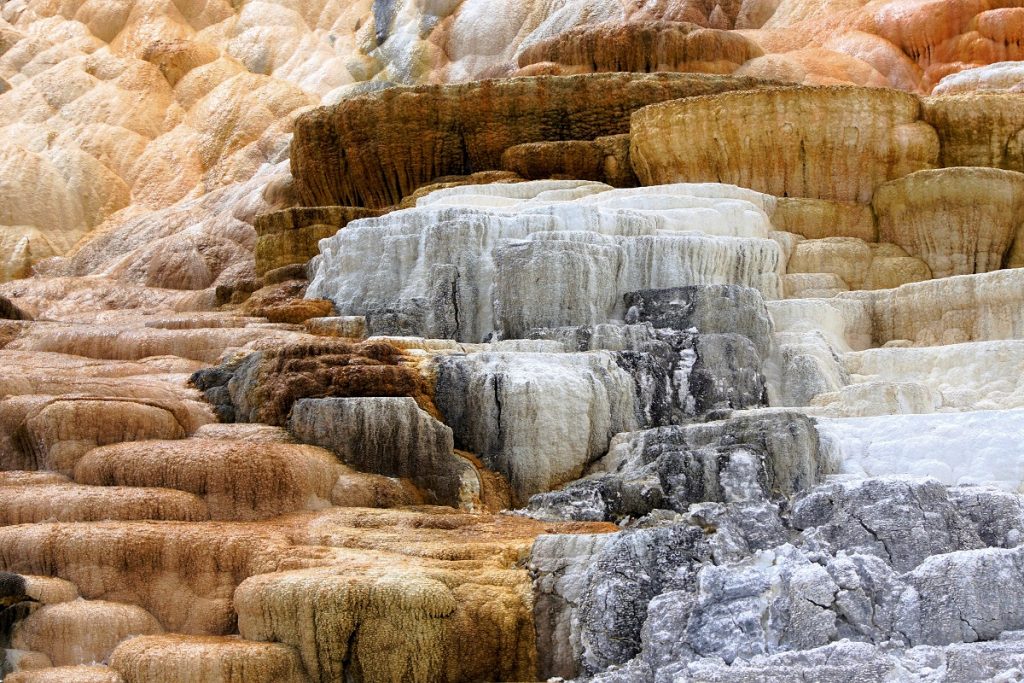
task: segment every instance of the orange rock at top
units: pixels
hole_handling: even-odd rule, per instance
[[[760,56],[763,52],[754,42],[738,33],[705,28],[689,23],[656,21],[621,24],[609,23],[580,27],[533,45],[521,52],[517,62],[526,76],[530,67],[548,67],[546,73],[637,72],[695,72],[729,74],[750,59]]]

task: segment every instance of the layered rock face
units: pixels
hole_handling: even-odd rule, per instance
[[[778,196],[867,203],[877,186],[886,181],[935,165],[940,149],[935,131],[919,121],[921,107],[916,97],[887,90],[834,89],[807,90],[783,88],[736,94],[730,97],[693,98],[644,109],[635,116],[631,130],[631,158],[643,185],[680,181],[721,182],[744,186]],[[836,127],[848,126],[848,135],[836,135]]]
[[[1024,270],[1020,66],[1024,7],[980,0],[849,3],[789,0],[354,2],[58,3],[30,0],[0,7],[0,280],[0,323],[0,677],[14,681],[464,682],[563,679],[602,681],[1011,680],[1024,666],[1021,541],[1024,530]]]
[[[623,293],[680,284],[736,283],[756,288],[769,298],[780,296],[781,249],[769,236],[771,229],[764,207],[772,198],[731,187],[700,185],[614,191],[597,183],[538,182],[509,185],[467,186],[433,194],[416,208],[395,212],[381,218],[354,222],[323,245],[323,252],[314,262],[309,295],[330,298],[341,314],[366,316],[370,333],[423,335],[475,342],[494,336],[521,337],[534,328],[600,324],[625,317]],[[561,292],[559,300],[541,294],[554,288]]]
[[[313,110],[297,121],[292,152],[292,168],[299,200],[307,205],[336,204],[381,208],[391,206],[432,179],[501,168],[501,155],[507,148],[523,143],[565,140],[586,140],[628,132],[630,112],[647,104],[689,96],[752,87],[759,81],[687,74],[649,76],[612,74],[563,78],[539,77],[439,87],[395,88],[343,101],[332,107]]]
[[[333,3],[315,0],[298,7],[253,1],[167,4],[150,0],[111,8],[30,0],[4,6],[0,22],[0,123],[8,140],[0,163],[13,191],[4,193],[2,280],[27,276],[42,260],[72,254],[70,259],[40,266],[51,274],[79,275],[102,272],[119,280],[162,287],[204,289],[253,275],[254,215],[293,202],[284,167],[293,119],[306,108],[395,85],[440,84],[525,73],[558,74],[609,70],[731,73],[812,85],[844,84],[886,86],[923,94],[1015,89],[1021,49],[1021,8],[1013,2],[887,0],[864,7],[816,0],[680,0],[626,3],[615,0],[560,3],[478,0],[455,3],[379,2]],[[92,246],[75,244],[86,235],[98,237]]]

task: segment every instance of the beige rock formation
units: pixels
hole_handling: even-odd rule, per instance
[[[150,681],[165,681],[169,683],[185,683],[195,681],[243,681],[257,683],[304,683],[308,680],[301,662],[293,649],[277,643],[260,643],[242,640],[235,637],[208,637],[173,635],[145,635],[125,641],[115,650],[111,659],[111,668],[120,673],[126,683],[144,683]]]
[[[747,61],[762,55],[762,51],[753,40],[739,33],[702,27],[696,24],[660,21],[614,22],[574,28],[548,39],[536,42],[520,51],[517,59],[520,75],[608,72],[688,72],[730,74]]]
[[[330,452],[310,446],[223,440],[190,439],[179,441],[136,441],[94,449],[85,455],[74,468],[77,483],[101,487],[159,487],[187,492],[203,499],[213,520],[247,520],[264,519],[299,510],[323,508],[330,505],[331,492],[339,475],[344,471]],[[171,517],[147,516],[143,519],[171,519]]]
[[[802,197],[835,201],[868,203],[878,185],[914,171],[934,167],[938,158],[938,139],[933,129],[919,120],[920,106],[916,97],[892,91],[847,87],[843,88],[774,88],[689,98],[643,108],[632,116],[630,159],[640,181],[645,185],[678,182],[718,182],[734,184],[782,197]],[[835,135],[836,130],[848,131],[846,135]]]
[[[875,194],[873,204],[878,220],[880,239],[897,244],[927,263],[934,277],[987,272],[1001,268],[1008,251],[1017,239],[1024,239],[1024,174],[996,169],[957,167],[918,172],[882,185]]]
[[[809,239],[820,239],[832,237],[852,237],[868,242],[877,242],[877,230],[873,213],[870,206],[853,202],[841,202],[795,197],[781,197],[776,200],[776,207],[771,216],[772,224],[776,229],[797,234]]]
[[[160,633],[162,629],[155,618],[144,610],[135,606],[92,600],[77,600],[42,606],[17,624],[12,635],[12,645],[18,648],[45,653],[55,666],[87,664],[106,660],[117,645],[128,636]]]
[[[542,71],[663,68],[725,72],[742,65],[744,72],[808,84],[884,85],[921,93],[964,70],[965,76],[940,92],[1005,83],[1009,70],[970,76],[970,69],[1021,57],[1021,8],[1008,2],[891,0],[873,3],[795,0],[621,2],[572,0],[564,3],[479,0],[433,4],[309,1],[295,7],[252,0],[172,3],[144,0],[128,6],[27,0],[4,8],[0,49],[0,128],[11,143],[0,152],[0,166],[17,191],[4,193],[0,278],[22,277],[48,257],[75,251],[69,262],[44,264],[65,275],[104,271],[122,280],[174,288],[204,289],[252,274],[253,224],[256,213],[292,204],[288,184],[280,174],[293,118],[306,107],[372,91],[389,84],[443,83],[509,75],[522,63]],[[75,246],[88,233],[96,238]]]
[[[521,359],[528,352],[569,359],[563,344],[535,339],[479,344],[397,338],[363,341],[373,314],[339,317],[329,301],[305,299],[305,261],[359,209],[294,209],[295,203],[507,207],[509,216],[534,210],[530,196],[586,196],[594,184],[462,189],[465,185],[570,175],[627,187],[661,178],[726,180],[772,194],[722,187],[678,205],[655,189],[591,199],[622,214],[687,209],[679,250],[726,280],[764,256],[775,295],[781,264],[787,300],[769,302],[777,332],[765,364],[773,402],[832,416],[1022,407],[1022,269],[943,277],[1024,264],[1024,242],[1016,234],[1016,182],[997,170],[927,172],[931,166],[970,165],[1024,171],[1019,94],[969,95],[988,88],[1015,89],[1018,67],[989,64],[1023,57],[1024,11],[1015,0],[616,0],[411,2],[18,0],[0,5],[0,279],[40,275],[0,286],[0,470],[0,569],[24,572],[7,664],[13,681],[527,680],[537,676],[534,599],[525,565],[538,534],[618,532],[607,524],[547,524],[527,518],[430,506],[432,489],[396,476],[354,471],[325,450],[298,444],[282,427],[301,398],[390,397],[436,418],[437,356],[490,352]],[[552,446],[537,438],[574,422],[551,417],[581,403],[574,385],[533,360],[538,373],[516,391],[487,387],[505,445],[525,444],[541,466],[596,424],[599,450],[615,430],[587,417]],[[608,294],[617,319],[621,295],[599,267],[589,287],[570,287],[541,263],[506,261],[502,299],[555,309],[551,324],[572,323],[549,293],[566,289],[572,307]],[[399,289],[437,263],[434,256],[395,276],[420,234],[444,229],[431,219],[359,247],[381,267],[374,279]],[[463,466],[457,493],[496,510],[512,506],[508,486],[473,454],[453,451],[443,453]],[[959,93],[925,100],[894,91],[842,88],[725,92],[762,85],[749,75],[817,85],[891,86],[913,93]],[[390,453],[358,439],[339,448],[376,473]],[[635,284],[679,279],[653,259],[634,258]],[[700,70],[741,77],[592,74],[612,70]],[[622,374],[621,395],[633,389],[619,358],[604,350],[602,372]],[[445,85],[518,71],[531,74],[587,74]],[[523,307],[504,307],[502,328],[524,335],[530,326],[514,320]],[[413,458],[386,473],[425,479]],[[568,209],[565,253],[582,244]],[[437,242],[452,253],[476,248],[472,240]],[[292,146],[292,122],[320,102],[333,107],[305,114]],[[633,148],[628,121],[634,108],[668,100],[635,116]],[[644,238],[665,245],[664,221]],[[271,423],[216,424],[216,415]],[[377,446],[388,446],[389,429],[375,429]],[[61,666],[96,660],[113,666]]]
[[[197,521],[209,518],[207,506],[201,499],[183,492],[157,488],[76,486],[66,484],[51,485],[7,486],[0,489],[0,524],[5,525],[49,521],[64,521],[69,522],[126,519],[147,519]]]
[[[99,665],[80,665],[76,666],[57,667],[15,672],[4,678],[10,683],[125,683],[119,673],[105,666]]]
[[[401,680],[460,681],[491,677],[501,680],[521,680],[534,678],[533,632],[529,583],[522,574],[490,568],[456,572],[438,566],[413,567],[399,557],[382,554],[371,561],[365,554],[356,554],[347,561],[340,558],[337,567],[255,576],[239,586],[235,596],[241,635],[252,640],[276,640],[296,647],[313,681],[325,682],[351,677],[373,683]]]
[[[945,167],[962,166],[991,167],[1024,172],[1024,113],[1020,106],[1020,94],[980,93],[924,98],[922,108],[922,116],[938,133],[941,144],[940,165]]]
[[[898,246],[890,243],[868,243],[853,237],[831,237],[797,242],[787,268],[788,274],[829,274],[837,276],[840,280],[833,288],[840,290],[887,289],[908,283],[931,279],[932,274],[927,264],[919,258],[909,256],[907,252]],[[799,284],[791,280],[790,287],[801,289],[813,288],[820,285]]]
[[[871,292],[854,292],[839,295],[839,299],[865,302],[869,308],[872,322],[871,331],[874,343],[879,346],[894,340],[907,340],[921,346],[1020,338],[1024,332],[1024,315],[1021,300],[1024,295],[1024,268],[952,277],[904,285],[898,288]]]

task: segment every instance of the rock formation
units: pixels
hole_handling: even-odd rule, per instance
[[[543,76],[460,85],[394,88],[345,100],[332,107],[315,109],[297,120],[291,156],[297,194],[306,205],[336,204],[380,208],[396,205],[405,196],[437,178],[501,168],[501,154],[508,148],[522,143],[568,140],[586,140],[628,132],[631,111],[654,102],[758,86],[758,80],[687,74],[628,75],[604,74],[563,77]]]
[[[897,244],[927,263],[933,277],[989,272],[1001,268],[1010,249],[1016,242],[1024,224],[1024,174],[988,168],[951,168],[914,173],[884,185],[875,193],[873,204],[878,217],[880,239]],[[1010,265],[1024,265],[1024,261]]]
[[[1016,0],[618,0],[300,3],[17,0],[0,6],[0,516],[0,679],[15,681],[463,682],[562,679],[597,682],[862,680],[1007,681],[1024,671],[1024,535],[1024,232],[1021,74],[1024,10]]]
[[[859,88],[812,89],[780,88],[699,98],[688,98],[642,109],[632,119],[630,157],[642,185],[676,182],[716,182],[739,185],[778,196],[868,203],[878,185],[911,172],[935,167],[940,149],[935,131],[920,120],[920,104],[916,97],[888,90]],[[846,136],[834,134],[838,130],[850,131]]]

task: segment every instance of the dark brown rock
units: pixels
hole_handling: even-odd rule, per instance
[[[500,168],[502,152],[521,143],[566,140],[591,140],[603,136],[628,133],[630,113],[645,105],[689,96],[755,88],[767,83],[757,79],[695,74],[586,74],[577,76],[520,78],[439,86],[398,87],[345,100],[333,106],[314,109],[297,118],[290,159],[299,199],[308,206],[332,204],[381,208],[394,205],[421,186],[447,175],[463,175]]]

